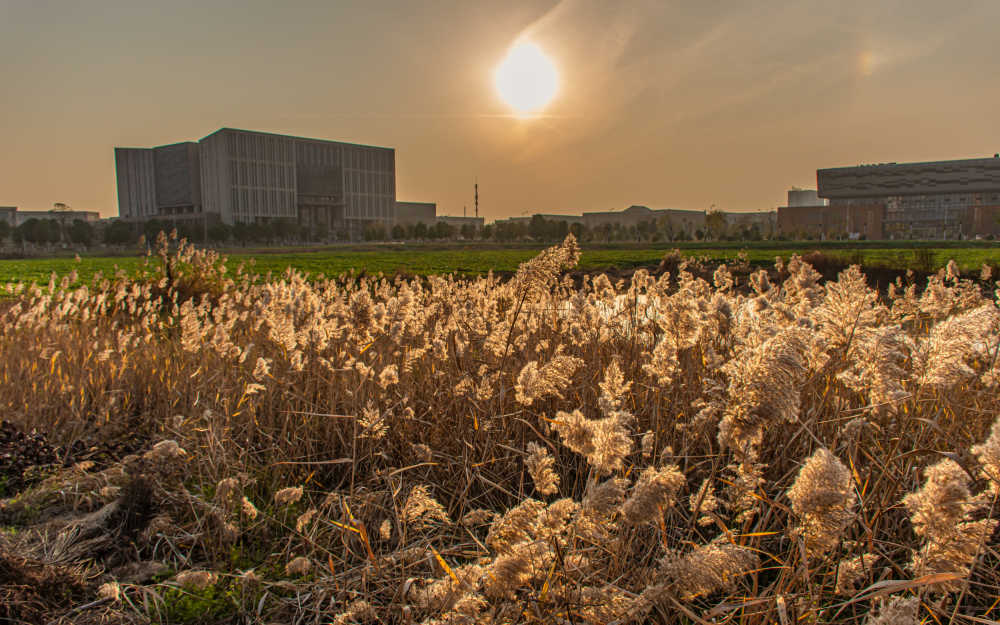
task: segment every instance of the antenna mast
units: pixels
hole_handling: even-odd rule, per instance
[[[479,198],[478,191],[478,182],[477,178],[474,187],[474,192],[475,212],[475,216],[477,219],[479,215],[478,208],[478,202]]]

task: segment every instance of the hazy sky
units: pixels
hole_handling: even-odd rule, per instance
[[[730,2],[722,0],[407,1],[307,2],[180,0],[0,0],[0,204],[47,210],[56,201],[108,215],[117,214],[113,146],[149,146],[199,138],[225,126],[396,147],[397,193],[400,200],[437,201],[440,213],[461,214],[464,204],[472,211],[473,178],[480,180],[481,214],[489,219],[529,213],[620,209],[634,203],[660,208],[759,210],[782,204],[788,186],[815,186],[815,168],[860,163],[990,156],[1000,150],[1000,0],[766,0]],[[493,70],[515,39],[526,36],[543,48],[559,68],[561,89],[542,118],[514,118],[493,89]]]

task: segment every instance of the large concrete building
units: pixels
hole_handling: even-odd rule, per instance
[[[149,219],[219,221],[227,224],[290,220],[319,232],[345,232],[356,237],[368,223],[380,222],[391,226],[395,213],[395,154],[394,149],[234,129],[223,128],[199,140],[150,148],[115,148],[120,217],[138,221]]]
[[[829,200],[830,224],[833,232],[870,238],[901,239],[957,239],[1000,234],[1000,157],[913,163],[892,163],[817,170],[818,196]]]

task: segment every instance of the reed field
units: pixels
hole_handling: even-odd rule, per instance
[[[420,623],[424,624],[799,623],[993,623],[1000,620],[1000,313],[995,276],[963,277],[958,264],[875,291],[857,265],[828,280],[794,254],[756,270],[746,254],[720,265],[673,257],[656,271],[638,270],[627,280],[567,273],[578,266],[580,250],[571,238],[520,263],[513,275],[390,277],[351,274],[322,278],[290,269],[270,274],[163,237],[152,256],[120,271],[8,285],[0,334],[0,622],[125,623]]]

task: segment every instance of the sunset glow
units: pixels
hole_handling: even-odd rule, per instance
[[[539,112],[551,102],[558,90],[559,77],[555,66],[549,57],[535,43],[523,42],[514,46],[495,71],[495,85],[498,93],[505,103],[521,115],[526,115]]]

